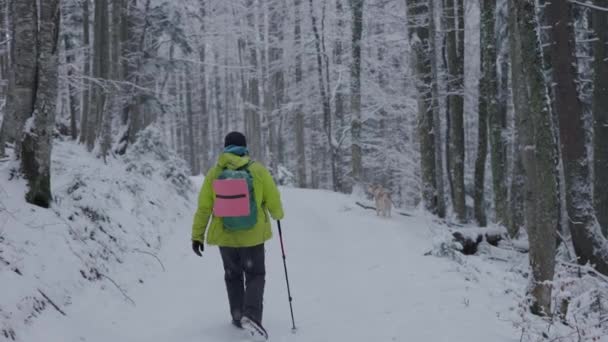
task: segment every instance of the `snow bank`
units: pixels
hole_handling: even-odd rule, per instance
[[[552,316],[543,318],[531,314],[529,308],[531,303],[527,293],[530,272],[527,236],[522,231],[522,236],[516,240],[505,239],[495,247],[483,241],[475,255],[466,256],[460,253],[462,246],[454,240],[453,233],[454,229],[434,222],[431,226],[433,246],[427,254],[450,259],[456,262],[457,271],[471,281],[477,283],[493,283],[493,292],[495,297],[507,297],[513,303],[508,310],[496,314],[500,319],[510,322],[518,331],[518,340],[526,342],[553,341],[571,342],[588,341],[608,342],[608,278],[597,273],[589,266],[582,266],[563,260],[566,255],[557,257],[556,273],[553,281]],[[482,234],[502,234],[504,229],[497,227],[488,228],[468,227],[455,229],[467,238],[474,238]]]
[[[110,291],[130,302],[128,289],[143,283],[152,273],[162,271],[164,266],[156,255],[165,241],[177,228],[175,223],[192,214],[194,201],[194,187],[187,175],[186,164],[162,143],[158,132],[152,129],[143,132],[124,158],[109,159],[107,164],[87,153],[83,147],[70,142],[56,142],[53,152],[52,173],[53,207],[47,210],[24,203],[25,181],[19,178],[18,164],[12,161],[0,163],[0,327],[0,339],[19,340],[20,333],[44,312],[51,311],[58,315],[70,315],[69,307],[83,290]]]

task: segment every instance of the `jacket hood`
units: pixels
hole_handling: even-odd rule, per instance
[[[228,169],[235,170],[242,167],[246,165],[250,162],[250,157],[247,155],[243,156],[239,156],[235,154],[231,153],[222,153],[219,158],[217,165],[223,169],[227,168]]]

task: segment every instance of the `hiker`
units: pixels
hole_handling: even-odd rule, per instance
[[[276,220],[282,219],[284,215],[278,189],[269,171],[261,164],[250,159],[245,136],[238,132],[231,132],[225,138],[224,151],[220,156],[216,165],[209,170],[199,195],[198,208],[195,214],[192,232],[192,247],[197,256],[202,256],[206,227],[211,215],[212,219],[207,234],[207,244],[219,246],[225,272],[225,279],[233,325],[239,328],[244,328],[252,334],[267,338],[267,334],[262,325],[263,297],[265,282],[265,254],[264,243],[272,237],[271,225],[269,215]],[[244,188],[237,190],[237,183]]]

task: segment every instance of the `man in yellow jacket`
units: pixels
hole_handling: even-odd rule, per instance
[[[284,215],[279,191],[269,171],[261,164],[250,160],[245,136],[238,132],[231,132],[225,138],[225,150],[220,156],[216,165],[209,170],[199,195],[198,204],[192,229],[192,249],[200,257],[204,249],[205,232],[208,245],[219,246],[225,272],[225,279],[233,325],[248,329],[253,334],[267,338],[266,332],[262,325],[263,297],[265,282],[265,256],[264,243],[272,237],[271,225],[269,215],[276,220],[282,219]],[[223,218],[214,216],[213,210],[216,199],[213,184],[224,170],[247,170],[253,181],[253,197],[257,211],[257,219],[254,226],[244,230],[231,230],[224,226]],[[211,217],[209,229],[206,228]]]

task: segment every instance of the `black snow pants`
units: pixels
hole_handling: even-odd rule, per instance
[[[265,283],[265,254],[264,243],[256,246],[239,248],[225,247],[220,247],[220,251],[223,262],[225,273],[225,278],[231,314],[234,320],[240,320],[244,315],[261,325],[263,310],[263,298]]]

